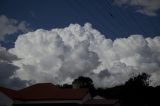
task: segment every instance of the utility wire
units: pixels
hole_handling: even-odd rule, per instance
[[[121,11],[123,10],[115,8],[113,11],[111,2],[107,1],[109,0],[104,0],[104,4],[106,5],[106,9],[108,6],[109,11],[112,11],[113,19],[116,20],[117,16],[121,21],[121,23],[116,23],[121,25],[122,24],[126,25],[125,26],[125,27],[122,26],[120,27],[127,28],[128,32],[131,32],[132,31],[131,26],[130,24],[132,24],[125,21],[128,20],[127,16],[125,16],[124,12]],[[126,34],[128,35],[127,32]],[[113,14],[114,13],[116,14]],[[124,17],[125,17],[125,18],[124,19]],[[125,30],[125,32],[126,32],[126,31]]]
[[[133,22],[132,25],[135,25],[134,30],[138,28],[139,31],[143,33],[145,33],[145,32],[143,28],[140,23],[139,23],[135,17],[132,13],[128,12],[129,14],[130,15],[125,15],[123,11],[120,9],[119,8],[120,13],[124,15],[127,20],[129,21],[130,18],[131,20],[129,25],[128,23],[128,26],[132,26],[130,25],[132,21]],[[105,1],[109,4],[111,3],[107,0]],[[119,17],[123,17],[121,14]],[[126,25],[127,25],[127,24],[126,23]]]
[[[150,25],[151,27],[152,25],[152,30],[153,28],[154,32],[158,32],[157,29],[157,28],[153,22],[149,19],[148,18],[147,16],[146,18],[147,20]],[[137,0],[135,0],[137,3],[140,7],[140,8],[144,14],[145,13],[146,13],[142,7],[142,6],[139,5],[141,5],[139,1]]]
[[[89,10],[91,9],[86,8],[86,6],[78,0],[75,0],[75,2],[79,5],[77,6],[81,6],[79,7],[84,10],[86,13],[87,11],[87,18],[89,16],[94,20],[96,20],[94,21],[98,24],[96,25],[100,25],[103,30],[106,30],[106,26],[105,28],[104,24],[101,19],[98,18],[100,17],[95,17],[94,13],[92,13],[94,12]],[[113,31],[111,31],[113,30],[108,27],[107,30],[111,32],[115,35],[117,34]],[[84,1],[87,2],[87,1],[88,0]],[[91,6],[91,5],[90,4],[90,6]]]
[[[95,7],[98,12],[98,14],[99,12],[101,16],[105,18],[102,18],[104,22],[110,23],[112,26],[112,28],[116,30],[115,32],[119,31],[117,32],[122,33],[123,33],[122,28],[121,30],[121,26],[120,28],[117,23],[116,24],[115,19],[114,21],[112,16],[111,15],[110,17],[111,13],[108,9],[104,10],[99,3],[100,2],[95,1],[94,3],[92,0],[90,0],[91,2],[90,3]],[[109,18],[111,19],[107,21],[106,19],[110,19]],[[116,36],[118,36],[117,34]],[[108,14],[108,15],[107,16],[107,14]],[[110,27],[111,27],[111,26],[110,25]]]

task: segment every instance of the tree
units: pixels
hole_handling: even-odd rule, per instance
[[[88,88],[92,96],[95,96],[96,95],[96,91],[94,87],[94,85],[92,79],[88,78],[90,77],[85,77],[81,76],[79,77],[72,82],[73,89],[74,88]]]
[[[68,84],[64,84],[63,83],[62,88],[72,88],[72,85]]]
[[[85,77],[81,76],[79,77],[72,82],[73,89],[74,88],[90,88],[94,86],[93,83],[93,82],[89,77]]]
[[[148,94],[149,80],[148,80],[150,76],[148,74],[144,73],[143,73],[139,75],[131,78],[125,83],[124,88],[123,94],[123,98],[126,102],[136,104],[142,104],[146,103],[147,96]]]
[[[139,87],[137,88],[149,86],[149,81],[148,80],[150,76],[148,74],[144,73],[141,74],[135,77],[131,78],[127,81],[125,85],[129,87]]]

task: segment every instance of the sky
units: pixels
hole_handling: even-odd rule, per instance
[[[131,76],[144,72],[150,75],[150,86],[156,86],[160,84],[160,36],[160,0],[82,0],[16,0],[12,1],[8,0],[0,0],[0,82],[3,86],[17,88],[36,83],[45,82],[51,82],[57,84],[70,83],[79,76],[84,76],[91,77],[96,87],[111,87],[125,83]]]

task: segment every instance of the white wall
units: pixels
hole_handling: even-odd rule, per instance
[[[82,103],[83,103],[93,98],[91,97],[90,93],[89,93],[83,98]]]
[[[120,106],[120,103],[117,102],[115,105],[116,106]]]
[[[11,99],[6,95],[2,92],[0,90],[0,106],[12,106],[13,102],[13,100]]]

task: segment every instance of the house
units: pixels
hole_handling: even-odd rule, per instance
[[[18,91],[13,90],[5,88],[0,87],[0,105],[3,106],[8,106],[15,105],[13,106],[22,105],[28,105],[35,104],[33,105],[40,104],[66,104],[75,105],[82,104],[92,97],[90,95],[88,89],[82,88],[84,89],[79,89],[63,88],[59,88],[54,85],[50,83],[44,83],[42,84],[36,84],[26,88],[22,89]]]
[[[13,103],[13,98],[16,98],[13,96],[16,96],[15,92],[16,94],[16,91],[10,89],[4,88],[0,88],[0,106],[11,106]]]
[[[98,96],[96,96],[89,100],[84,103],[84,106],[120,106],[120,104],[119,100],[115,99],[116,100],[112,99],[106,99],[102,97],[97,95]]]
[[[52,105],[57,106],[61,105],[67,106],[65,105],[74,106],[81,106],[86,105],[84,106],[89,106],[93,105],[96,106],[97,104],[105,106],[119,106],[117,101],[110,101],[98,96],[97,96],[93,98],[91,96],[88,89],[84,88],[75,88],[77,89],[69,88],[60,88],[50,83],[39,83],[41,84],[36,84],[25,88],[20,90],[14,90],[1,87],[0,88],[0,106],[17,106],[21,105],[26,106],[35,105],[39,106],[40,105]],[[110,105],[111,104],[113,105]]]

